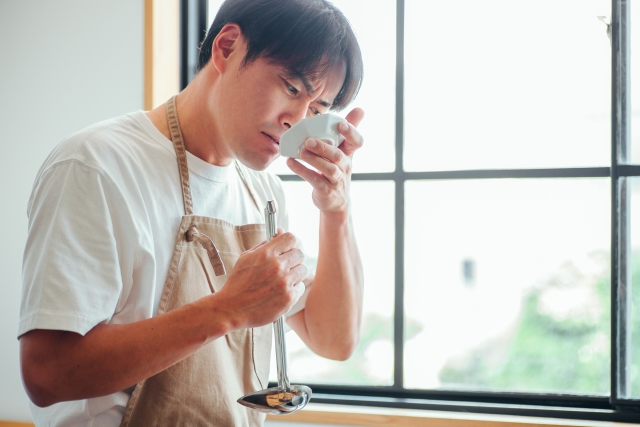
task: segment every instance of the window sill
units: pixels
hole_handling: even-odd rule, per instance
[[[304,410],[287,416],[276,416],[268,415],[266,420],[283,423],[345,425],[368,427],[421,427],[425,426],[432,427],[525,427],[558,426],[603,427],[625,427],[639,424],[634,424],[604,421],[595,421],[503,415],[456,412],[416,409],[407,409],[315,403],[310,403]],[[33,423],[0,420],[0,427],[35,427]]]
[[[438,427],[516,427],[561,426],[608,427],[638,425],[633,424],[603,421],[589,421],[517,416],[453,412],[412,409],[382,408],[378,407],[337,405],[317,403],[310,403],[304,410],[287,416],[278,416],[268,415],[267,420],[272,421],[297,423],[347,425],[367,427],[380,427],[384,426],[405,427],[417,427],[421,426]]]

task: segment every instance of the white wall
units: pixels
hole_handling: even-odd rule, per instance
[[[144,16],[143,0],[0,0],[0,242],[0,377],[0,420],[30,420],[27,397],[23,390],[19,373],[17,330],[21,284],[21,265],[27,227],[26,206],[33,181],[40,165],[53,147],[67,135],[95,122],[143,108],[143,56]]]

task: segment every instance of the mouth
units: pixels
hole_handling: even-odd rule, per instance
[[[270,135],[264,132],[261,132],[270,139],[276,144],[279,145],[279,139],[277,139]]]

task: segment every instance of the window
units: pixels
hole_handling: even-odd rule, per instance
[[[640,226],[640,165],[640,151],[633,125],[640,119],[640,95],[629,83],[640,67],[634,51],[640,40],[632,31],[640,12],[624,0],[543,0],[527,3],[504,0],[441,2],[422,0],[334,0],[351,21],[361,43],[365,64],[365,83],[355,104],[367,112],[360,128],[367,145],[355,156],[352,192],[355,229],[364,264],[366,290],[362,342],[349,362],[331,362],[312,355],[292,333],[287,336],[291,381],[311,385],[317,402],[422,408],[619,421],[640,421],[640,380]],[[317,256],[317,230],[309,225],[318,215],[310,202],[310,189],[278,161],[271,169],[280,175],[291,201],[291,228],[303,239],[308,256]],[[194,51],[222,1],[183,0],[183,75],[192,67]]]

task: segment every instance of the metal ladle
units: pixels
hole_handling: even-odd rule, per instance
[[[312,396],[312,391],[309,387],[302,385],[290,385],[287,374],[286,351],[284,331],[284,317],[280,317],[273,325],[275,338],[275,348],[277,367],[278,386],[257,391],[239,398],[238,403],[261,412],[277,415],[284,415],[299,411],[306,406]],[[266,237],[267,242],[277,235],[276,218],[276,209],[274,201],[268,201],[265,209]]]

